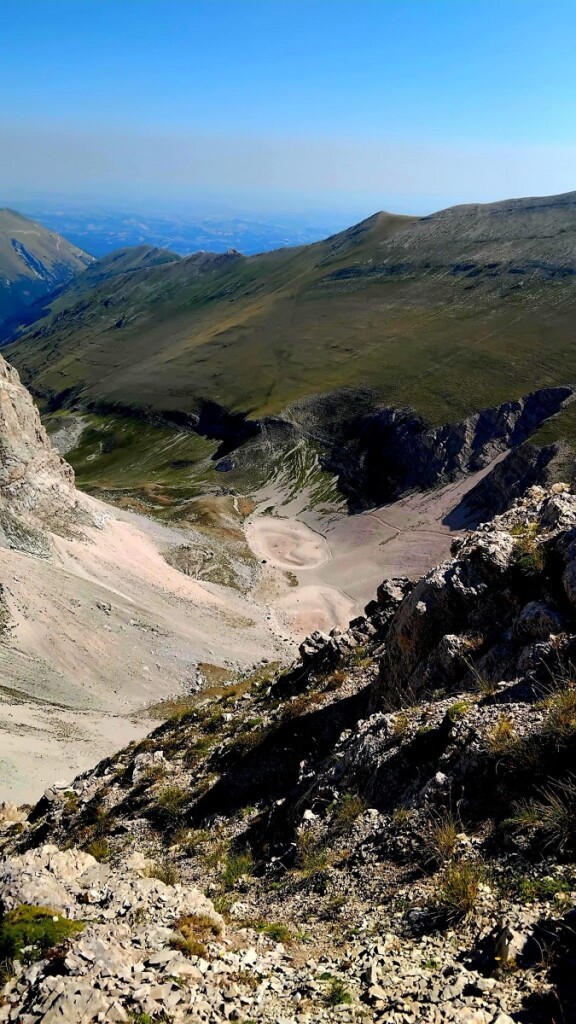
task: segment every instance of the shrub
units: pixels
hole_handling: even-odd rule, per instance
[[[262,742],[266,734],[267,730],[255,729],[251,731],[247,730],[240,731],[232,740],[230,744],[230,749],[241,755],[245,754],[259,746]]]
[[[539,819],[540,826],[545,835],[546,846],[553,847],[556,852],[562,853],[567,849],[574,849],[576,845],[576,780],[573,776],[565,781],[555,782],[548,788],[541,791],[541,799],[534,802],[533,808],[534,812]]]
[[[111,854],[111,849],[108,841],[102,838],[96,838],[85,847],[85,851],[92,856],[98,861],[102,863],[109,861]]]
[[[155,862],[146,869],[144,877],[155,878],[167,885],[174,885],[178,883],[179,879],[179,874],[174,863],[166,859],[161,862]]]
[[[404,712],[399,712],[394,716],[393,729],[393,735],[399,738],[405,735],[409,727],[410,721],[408,714]]]
[[[489,751],[496,757],[501,757],[509,753],[518,741],[518,737],[512,719],[507,715],[502,715],[495,724],[488,732],[486,737]]]
[[[358,668],[365,668],[372,664],[373,658],[367,655],[367,649],[365,645],[358,645],[349,656],[348,660],[351,665]]]
[[[0,923],[0,964],[4,963],[9,964],[16,959],[31,963],[44,957],[48,951],[59,945],[72,936],[83,930],[85,924],[80,921],[73,921],[59,915],[52,909],[42,906],[23,905],[3,915]],[[0,967],[0,973],[8,974],[9,970],[3,971]]]
[[[293,936],[291,931],[287,925],[277,922],[268,922],[260,921],[255,924],[255,929],[275,942],[280,942],[288,945],[292,942]]]
[[[346,793],[336,807],[334,814],[334,823],[338,831],[345,832],[349,830],[360,815],[365,811],[367,806],[366,802],[360,795],[351,793]]]
[[[152,816],[159,827],[169,832],[173,831],[181,823],[183,812],[189,800],[189,795],[187,791],[177,786],[168,786],[161,790],[157,795],[151,810]]]
[[[458,840],[458,836],[461,831],[460,824],[449,811],[435,816],[430,820],[427,832],[426,847],[430,859],[441,865],[454,855]]]
[[[324,688],[325,692],[332,692],[341,688],[348,679],[348,673],[342,669],[336,669],[330,674],[326,680]]]
[[[450,723],[454,724],[463,718],[467,713],[470,708],[469,702],[463,700],[456,702],[447,709],[447,717]]]
[[[513,566],[522,576],[530,579],[538,576],[544,568],[544,557],[542,549],[537,542],[539,527],[538,523],[533,522],[526,524],[517,524],[512,528],[511,533],[515,538],[513,558]]]
[[[412,813],[409,809],[402,807],[394,808],[392,815],[392,824],[397,827],[400,828],[407,824],[411,819]]]
[[[292,699],[286,704],[282,714],[282,720],[287,721],[302,716],[315,706],[323,702],[324,696],[321,692],[313,692],[306,694],[301,694]]]
[[[511,885],[516,899],[525,903],[529,903],[540,900],[549,900],[561,895],[570,893],[572,887],[571,882],[564,878],[555,878],[548,876],[541,878],[536,878],[529,876],[521,876],[507,883],[507,893],[509,893],[508,885]]]
[[[452,919],[458,919],[468,916],[476,905],[480,890],[480,886],[486,877],[486,870],[483,862],[470,860],[450,863],[445,866],[439,881],[437,905],[446,912],[448,917]]]
[[[327,992],[324,998],[326,1005],[330,1006],[334,1006],[342,1004],[350,1004],[352,1001],[352,996],[342,980],[337,978],[330,978]]]
[[[306,874],[312,874],[324,870],[328,865],[329,860],[327,849],[314,835],[311,831],[305,830],[299,834],[297,842],[296,863],[297,867]]]
[[[541,822],[540,814],[536,804],[532,799],[518,802],[514,805],[512,815],[501,823],[504,829],[508,828],[513,830],[518,829],[522,829],[539,826]]]
[[[556,738],[563,743],[573,737],[576,733],[576,689],[572,683],[551,696],[543,703],[548,713],[543,728],[544,734]]]
[[[195,767],[210,751],[215,745],[217,739],[213,736],[205,736],[198,739],[186,749],[183,759],[184,763],[187,767]]]
[[[227,890],[232,890],[242,876],[251,874],[253,867],[253,858],[252,853],[248,850],[231,853],[227,856],[222,869],[221,878],[223,886]]]
[[[211,835],[207,830],[201,829],[189,830],[181,839],[181,845],[186,855],[191,857],[207,843],[210,841]]]
[[[171,941],[171,946],[190,956],[199,956],[204,957],[206,953],[206,943],[220,935],[221,929],[220,925],[206,914],[190,914],[181,916],[175,923],[174,927],[179,933]]]

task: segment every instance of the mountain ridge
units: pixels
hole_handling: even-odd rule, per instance
[[[9,208],[1,208],[0,213],[0,326],[38,299],[71,280],[93,262],[93,257],[38,223]]]
[[[293,400],[343,385],[368,383],[379,389],[388,404],[411,404],[434,425],[449,420],[448,412],[467,415],[496,401],[513,399],[536,387],[570,383],[576,376],[576,366],[566,339],[576,264],[576,196],[572,193],[546,201],[518,200],[448,209],[426,218],[403,218],[381,212],[317,244],[248,257],[199,255],[134,275],[113,296],[105,282],[92,292],[83,309],[60,310],[57,322],[38,323],[7,351],[39,395],[55,395],[73,385],[86,400],[103,399],[144,407],[193,411],[196,400],[213,400],[229,410],[256,416],[280,411]],[[111,326],[122,320],[123,351],[112,345]],[[472,377],[465,395],[458,382],[465,373]],[[538,371],[530,362],[537,346],[542,366]],[[520,347],[528,354],[523,366],[517,366]],[[567,367],[560,380],[557,365],[560,358]]]

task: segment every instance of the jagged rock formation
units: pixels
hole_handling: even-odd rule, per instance
[[[348,424],[341,445],[336,444],[326,459],[327,468],[338,473],[339,486],[355,510],[383,504],[410,490],[419,489],[424,490],[454,479],[459,475],[481,469],[506,450],[520,446],[544,421],[557,412],[573,392],[569,387],[541,389],[518,400],[483,410],[459,423],[431,428],[410,409],[385,408],[366,414]]]
[[[44,527],[56,532],[72,528],[75,524],[94,521],[74,487],[74,472],[53,447],[41,422],[39,414],[30,394],[21,384],[17,371],[0,357],[0,538],[5,545],[45,555],[48,542],[37,529]]]
[[[510,510],[456,544],[453,558],[414,584],[404,578],[383,582],[373,603],[345,631],[309,637],[294,668],[275,679],[262,677],[252,689],[234,687],[160,727],[146,740],[80,776],[69,790],[54,786],[23,823],[5,825],[14,900],[27,898],[16,879],[47,841],[100,844],[117,872],[123,870],[127,840],[170,861],[185,886],[209,887],[227,914],[229,934],[254,942],[257,931],[295,942],[303,926],[326,951],[323,960],[308,956],[305,967],[289,967],[281,947],[261,958],[252,987],[261,994],[250,1002],[245,972],[231,994],[203,1009],[206,1021],[248,1018],[261,1021],[358,1020],[397,1024],[509,1024],[513,1019],[539,1024],[571,1019],[576,1011],[571,907],[576,873],[575,789],[572,772],[576,750],[576,701],[572,672],[576,640],[576,497],[565,484],[546,490],[536,487]],[[121,986],[93,968],[82,966],[80,944],[74,939],[65,950],[59,983],[47,982],[47,963],[10,983],[14,998],[4,1018],[11,1021],[53,983],[59,992],[87,990],[68,977],[88,976],[121,1020],[139,998],[169,998],[158,960],[148,957],[146,985],[138,995],[125,972]],[[192,954],[183,1006],[205,999],[206,974],[219,979],[231,963],[216,942],[211,967]],[[106,930],[104,962],[119,935]],[[104,927],[107,903],[99,897],[98,928]],[[127,950],[139,943],[128,932],[122,938]],[[241,971],[252,970],[249,950]]]
[[[315,485],[318,466],[327,474],[334,474],[338,491],[345,497],[350,512],[355,513],[397,500],[406,493],[431,489],[487,467],[499,456],[507,456],[493,467],[467,501],[463,514],[466,525],[472,525],[504,510],[531,485],[552,482],[561,447],[556,443],[539,448],[526,442],[543,423],[558,413],[573,395],[571,387],[544,388],[518,399],[485,409],[461,421],[431,428],[413,409],[383,406],[380,397],[368,388],[344,388],[292,404],[280,416],[251,421],[206,403],[205,416],[189,418],[189,424],[200,433],[224,440],[216,455],[218,468],[224,475],[231,471],[234,484],[263,484],[273,475],[287,490]],[[309,467],[296,463],[289,478],[290,459],[301,444],[310,446]]]

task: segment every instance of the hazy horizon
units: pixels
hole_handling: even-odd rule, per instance
[[[375,0],[147,0],[19,0],[0,0],[0,30],[3,42],[0,84],[4,101],[0,115],[0,203],[76,201],[118,205],[144,211],[165,202],[178,209],[256,216],[279,214],[359,220],[383,208],[395,213],[426,214],[450,205],[570,191],[576,184],[576,150],[569,83],[575,76],[572,41],[576,28],[576,6],[568,0],[509,0],[504,4],[490,0],[404,0],[403,4]]]

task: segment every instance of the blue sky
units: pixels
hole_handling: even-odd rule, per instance
[[[576,189],[576,0],[0,0],[0,199],[21,193],[98,194],[105,198],[210,197],[259,208],[342,207],[370,213],[375,207],[421,212],[452,203]]]

